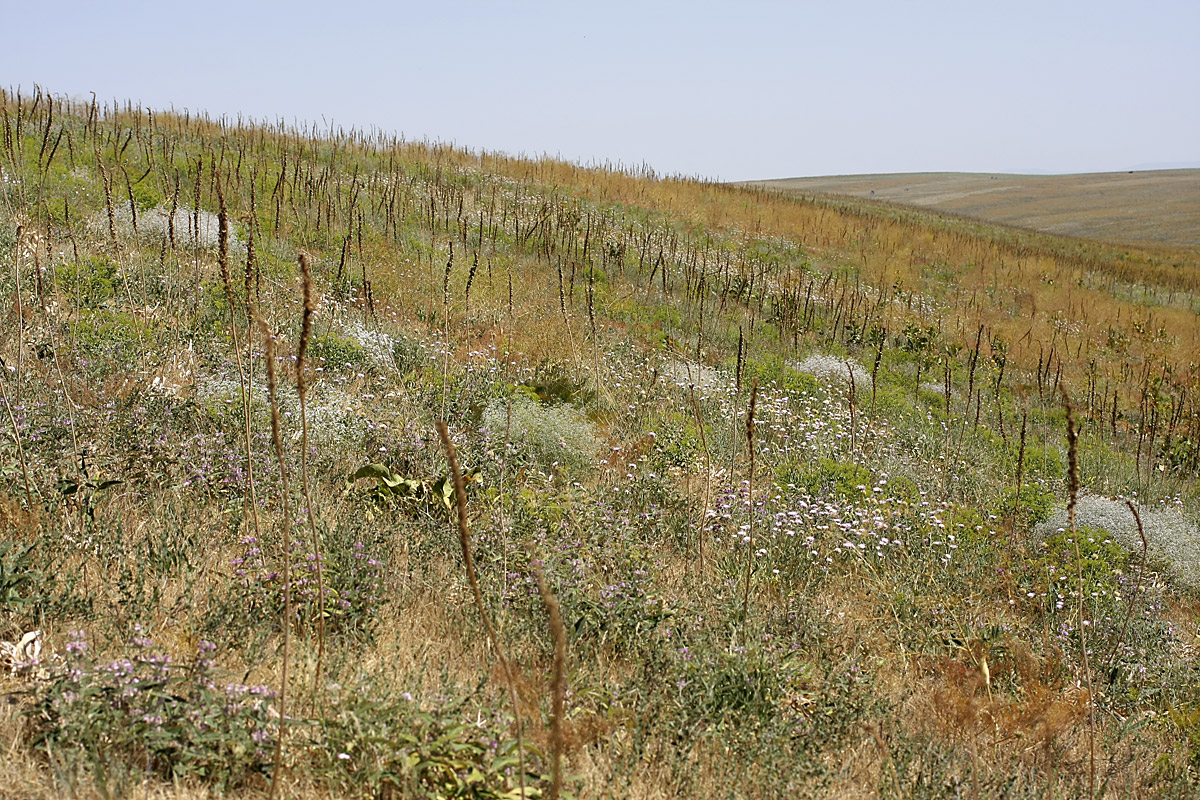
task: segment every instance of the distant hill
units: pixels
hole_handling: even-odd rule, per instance
[[[1065,175],[1035,175],[956,173],[919,173],[792,178],[742,183],[797,194],[838,194],[916,206],[1056,234],[1110,241],[1171,246],[1200,247],[1200,169],[1163,170]]]

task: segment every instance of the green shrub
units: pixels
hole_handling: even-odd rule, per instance
[[[334,701],[318,723],[323,746],[314,750],[314,768],[320,779],[336,788],[337,797],[472,798],[479,800],[497,800],[519,796],[521,782],[518,772],[517,742],[505,717],[452,706],[437,710],[424,710],[405,693],[397,697],[376,698],[375,693],[348,693]],[[540,788],[548,782],[540,756],[525,740],[525,783],[531,797],[540,796]]]
[[[77,321],[73,331],[80,350],[92,357],[100,360],[110,367],[127,365],[142,348],[154,342],[154,327],[146,321],[133,314],[123,311],[102,308],[83,312]]]
[[[681,700],[686,699],[686,704],[680,709],[695,721],[713,723],[729,718],[736,720],[749,717],[774,717],[782,713],[783,708],[808,702],[814,681],[811,665],[793,654],[773,654],[759,650],[747,651],[738,649],[681,658],[676,664],[675,686],[681,690]]]
[[[71,261],[65,262],[55,269],[56,278],[63,293],[76,301],[77,305],[82,308],[96,308],[115,296],[114,283],[118,269],[117,263],[107,256],[92,256],[77,262]]]
[[[416,342],[404,337],[394,337],[392,348],[392,359],[400,373],[407,374],[424,366],[429,360],[427,351]]]
[[[918,389],[917,396],[925,411],[929,413],[937,420],[945,420],[945,396],[942,390],[935,390],[929,387],[924,386]]]
[[[913,409],[912,398],[912,392],[900,385],[885,381],[885,376],[881,373],[878,378],[874,394],[874,412],[880,416],[892,419],[899,419],[905,415]],[[861,396],[861,403],[863,407],[870,407],[872,402],[872,395],[869,391]]]
[[[813,497],[828,496],[851,500],[860,500],[866,496],[873,484],[873,477],[868,470],[852,462],[843,462],[830,459],[821,459],[815,468],[803,468],[793,461],[784,462],[776,471],[776,482],[782,486],[794,485],[797,490],[804,492]]]
[[[1037,484],[1025,484],[1021,489],[1018,502],[1018,495],[1015,487],[1008,487],[992,505],[991,512],[999,517],[1013,516],[1017,526],[1030,527],[1038,525],[1049,519],[1055,508],[1057,501],[1055,495],[1044,486]]]
[[[671,614],[662,598],[649,593],[650,580],[633,576],[635,580],[624,580],[601,587],[594,597],[581,591],[584,587],[562,588],[564,617],[570,626],[576,650],[591,654],[605,648],[617,654],[639,653],[658,644],[660,637],[656,635],[662,623],[670,619]]]
[[[327,632],[370,633],[382,602],[383,563],[376,557],[382,549],[379,543],[370,541],[370,523],[352,524],[339,525],[321,524],[324,601]],[[275,631],[283,606],[280,559],[265,551],[256,537],[252,535],[241,538],[237,556],[229,561],[233,582],[210,599],[205,630],[212,635],[230,636],[233,632],[244,633],[248,627]],[[315,557],[309,541],[293,540],[290,568],[294,577],[293,601],[297,616],[315,626],[320,607]]]
[[[35,564],[34,545],[21,545],[11,541],[7,542],[0,541],[0,612],[10,613],[24,610],[34,604],[43,591],[46,575]]]
[[[906,476],[890,476],[883,486],[886,496],[909,503],[914,503],[920,501],[920,489],[916,482]]]
[[[757,379],[761,385],[773,384],[796,394],[814,394],[820,387],[820,382],[812,375],[794,368],[781,356],[772,354],[748,359],[744,367],[744,384],[748,384],[752,379]],[[735,366],[731,361],[728,367],[731,375]]]
[[[657,455],[666,467],[677,467],[687,469],[693,465],[702,450],[698,428],[694,420],[682,413],[672,413],[655,426],[656,434]]]
[[[985,546],[991,543],[990,528],[988,522],[980,511],[974,508],[956,505],[945,518],[948,533],[953,534],[960,545],[969,546]]]
[[[144,180],[135,184],[130,187],[136,207],[140,212],[152,209],[159,205],[162,201],[162,198],[155,187],[153,181],[149,180]]]
[[[1171,722],[1185,737],[1187,744],[1187,762],[1189,769],[1196,773],[1200,773],[1200,702],[1198,702],[1170,709],[1168,716]]]
[[[1049,479],[1058,479],[1064,476],[1063,456],[1057,446],[1027,445],[1025,452],[1025,470],[1027,475],[1043,477]]]
[[[10,219],[5,215],[0,223],[0,252],[7,254],[11,253],[14,244],[16,240],[16,230]]]
[[[313,366],[321,366],[327,371],[345,371],[356,372],[361,370],[367,362],[367,355],[363,347],[352,339],[332,332],[312,338],[307,357]]]
[[[514,388],[545,405],[557,405],[571,403],[585,407],[595,401],[595,393],[584,382],[577,380],[568,373],[566,369],[555,364],[539,367],[537,378],[531,382],[520,384]]]
[[[1127,567],[1130,558],[1129,553],[1116,542],[1107,530],[1087,526],[1077,526],[1074,536],[1069,529],[1057,531],[1046,538],[1043,544],[1045,549],[1041,560],[1042,568],[1055,575],[1066,575],[1076,580],[1078,571],[1082,573],[1086,593],[1099,592],[1111,593],[1116,588],[1117,578]],[[1076,541],[1078,541],[1078,559],[1076,555]]]

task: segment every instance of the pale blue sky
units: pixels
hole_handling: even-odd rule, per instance
[[[556,156],[582,162],[649,163],[656,171],[729,179],[908,171],[1108,171],[1162,164],[1200,165],[1200,3],[1195,0],[984,2],[639,2],[307,2],[15,2],[3,1],[0,84],[29,90],[35,83],[56,94],[132,99],[152,108],[201,109],[212,114],[376,128],[474,148]]]

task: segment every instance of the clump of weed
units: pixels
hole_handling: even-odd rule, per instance
[[[467,709],[459,703],[436,709],[423,707],[410,693],[358,694],[348,692],[334,697],[326,713],[318,722],[322,746],[313,751],[316,760],[309,766],[322,782],[336,788],[338,797],[493,798],[518,797],[524,784],[533,796],[537,786],[551,782],[539,759],[526,758],[526,775],[518,776],[518,741],[510,735],[511,719],[498,711]]]
[[[496,440],[503,440],[506,430],[511,440],[525,451],[530,459],[544,469],[586,470],[594,461],[598,443],[594,427],[581,410],[571,403],[542,404],[524,392],[517,391],[508,398],[496,398],[487,405],[482,414],[480,425]]]
[[[1113,538],[1106,530],[1078,524],[1074,534],[1068,529],[1061,529],[1050,535],[1043,541],[1044,551],[1043,562],[1045,571],[1054,575],[1071,575],[1078,570],[1087,592],[1111,593],[1116,587],[1116,577],[1123,572],[1129,561],[1129,554],[1115,542]]]
[[[325,371],[344,371],[357,372],[367,364],[367,352],[353,339],[330,332],[324,335],[314,336],[310,344],[308,354],[313,364]]]
[[[65,295],[81,308],[95,309],[112,299],[115,293],[114,283],[117,279],[118,264],[107,256],[95,255],[78,262],[67,261],[56,268],[56,277]]]
[[[991,507],[991,511],[996,517],[1012,516],[1015,523],[1026,528],[1039,525],[1049,520],[1054,511],[1057,501],[1056,495],[1040,482],[1024,484],[1019,491],[1014,487],[1007,488]]]
[[[34,743],[39,749],[82,762],[100,775],[112,773],[116,761],[124,764],[134,778],[147,773],[169,779],[201,778],[223,789],[235,788],[268,771],[273,740],[279,733],[274,690],[266,686],[248,686],[220,674],[212,657],[217,646],[201,640],[192,660],[180,664],[141,633],[133,637],[129,654],[111,659],[94,655],[82,633],[75,633],[66,646],[66,660],[37,691],[37,700],[30,713]]]
[[[1141,512],[1150,558],[1166,566],[1173,576],[1187,586],[1200,586],[1200,529],[1186,518],[1172,502],[1155,508],[1143,508]],[[1079,499],[1075,510],[1079,525],[1099,529],[1130,553],[1141,552],[1142,544],[1136,521],[1123,501],[1085,493]],[[1044,535],[1066,526],[1067,516],[1065,509],[1058,509],[1038,528]]]
[[[851,373],[858,391],[870,391],[872,386],[872,373],[855,360],[814,352],[798,363],[795,368],[799,372],[812,376],[824,383],[839,385],[849,383]]]
[[[777,483],[783,486],[792,486],[812,497],[835,497],[841,499],[860,500],[869,493],[874,482],[870,472],[854,462],[823,458],[813,468],[791,461],[784,462],[776,471],[775,478]]]
[[[688,715],[690,724],[714,725],[736,723],[746,717],[794,717],[795,712],[811,702],[816,686],[815,675],[811,664],[793,653],[774,653],[758,649],[734,648],[726,651],[693,653],[685,649],[676,662],[674,685],[682,702],[680,711]]]

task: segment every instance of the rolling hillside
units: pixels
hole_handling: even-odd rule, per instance
[[[516,158],[351,131],[324,138],[288,127],[0,92],[0,753],[0,798],[113,798],[532,798],[1195,797],[1200,789],[1200,285],[1197,251],[1111,245],[945,219],[852,198],[809,200],[775,192]]]
[[[1067,175],[1033,175],[950,173],[920,173],[836,176],[755,181],[744,184],[800,195],[835,194],[910,205],[1055,234],[1116,242],[1196,248],[1200,247],[1200,169],[1169,170]]]

